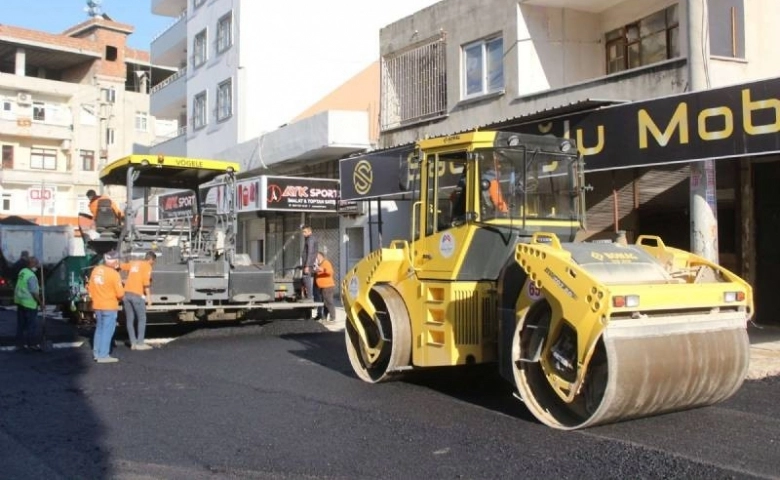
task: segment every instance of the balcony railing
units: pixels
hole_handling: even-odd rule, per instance
[[[185,19],[187,15],[186,8],[179,16],[175,18],[171,24],[170,24],[164,29],[153,37],[151,43],[152,43],[177,25],[177,24]]]
[[[151,95],[159,91],[172,83],[181,77],[186,74],[187,67],[185,66],[172,75],[168,77],[164,80],[158,84],[154,86],[151,90]]]
[[[153,147],[182,136],[187,134],[187,126],[183,126],[178,128],[176,132],[168,135],[158,137],[151,143],[150,147]]]

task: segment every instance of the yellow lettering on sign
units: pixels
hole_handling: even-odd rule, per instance
[[[780,100],[774,98],[765,100],[755,101],[751,101],[750,93],[750,89],[742,89],[742,95],[743,117],[743,127],[745,132],[751,135],[755,135],[771,133],[775,133],[780,131]],[[774,123],[758,126],[753,125],[752,116],[754,111],[764,109],[774,109]]]
[[[605,141],[604,126],[600,124],[597,128],[597,136],[598,140],[596,145],[591,147],[584,147],[583,133],[582,129],[577,129],[576,134],[576,142],[579,150],[582,155],[594,155],[599,153],[603,150]]]
[[[689,135],[687,117],[688,110],[687,103],[681,102],[678,106],[663,134],[645,109],[640,109],[638,113],[639,141],[639,145],[642,150],[648,148],[648,130],[653,136],[653,137],[660,146],[665,147],[670,141],[675,130],[679,129],[679,140],[680,144],[685,144],[689,143]]]
[[[728,107],[716,107],[702,110],[698,117],[698,133],[702,140],[716,140],[728,138],[732,135],[734,126],[733,113]],[[708,117],[723,116],[724,120],[724,128],[720,131],[709,132],[706,128],[706,121]]]

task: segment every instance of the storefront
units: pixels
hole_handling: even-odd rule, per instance
[[[641,233],[662,235],[668,245],[691,249],[690,191],[702,182],[709,182],[706,201],[717,214],[717,232],[711,232],[721,263],[747,279],[754,287],[756,295],[756,320],[763,323],[778,323],[775,312],[780,311],[780,298],[774,294],[774,267],[780,259],[775,243],[780,232],[779,197],[775,189],[780,179],[780,78],[612,106],[553,118],[518,118],[480,128],[503,129],[526,133],[548,134],[575,139],[585,159],[586,181],[592,188],[586,193],[587,222],[581,238],[588,239],[611,236],[618,230],[625,230],[631,238]],[[408,169],[404,149],[390,149],[340,161],[340,175],[344,197],[359,200],[404,197],[404,174]]]
[[[319,248],[337,266],[340,261],[340,254],[338,202],[339,194],[338,180],[332,179],[261,175],[237,181],[237,193],[239,230],[238,251],[248,253],[254,262],[263,263],[273,267],[278,278],[291,277],[301,262],[302,240],[300,233],[302,225],[310,224],[319,243]]]

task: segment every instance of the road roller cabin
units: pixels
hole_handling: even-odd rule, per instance
[[[539,421],[557,429],[574,429],[716,403],[730,397],[741,386],[748,366],[749,348],[746,327],[753,310],[751,286],[734,274],[692,253],[665,246],[659,237],[641,236],[635,245],[619,240],[612,242],[574,242],[584,220],[583,162],[572,140],[503,132],[480,131],[420,141],[409,166],[415,194],[410,241],[398,240],[362,259],[343,279],[342,294],[347,317],[345,335],[347,354],[357,376],[370,384],[395,379],[424,368],[494,363]]]

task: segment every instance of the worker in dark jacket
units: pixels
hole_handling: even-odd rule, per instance
[[[305,299],[314,301],[314,283],[315,267],[317,263],[318,241],[316,237],[312,233],[312,228],[308,225],[302,226],[302,233],[304,240],[302,255],[302,266],[304,293]]]

